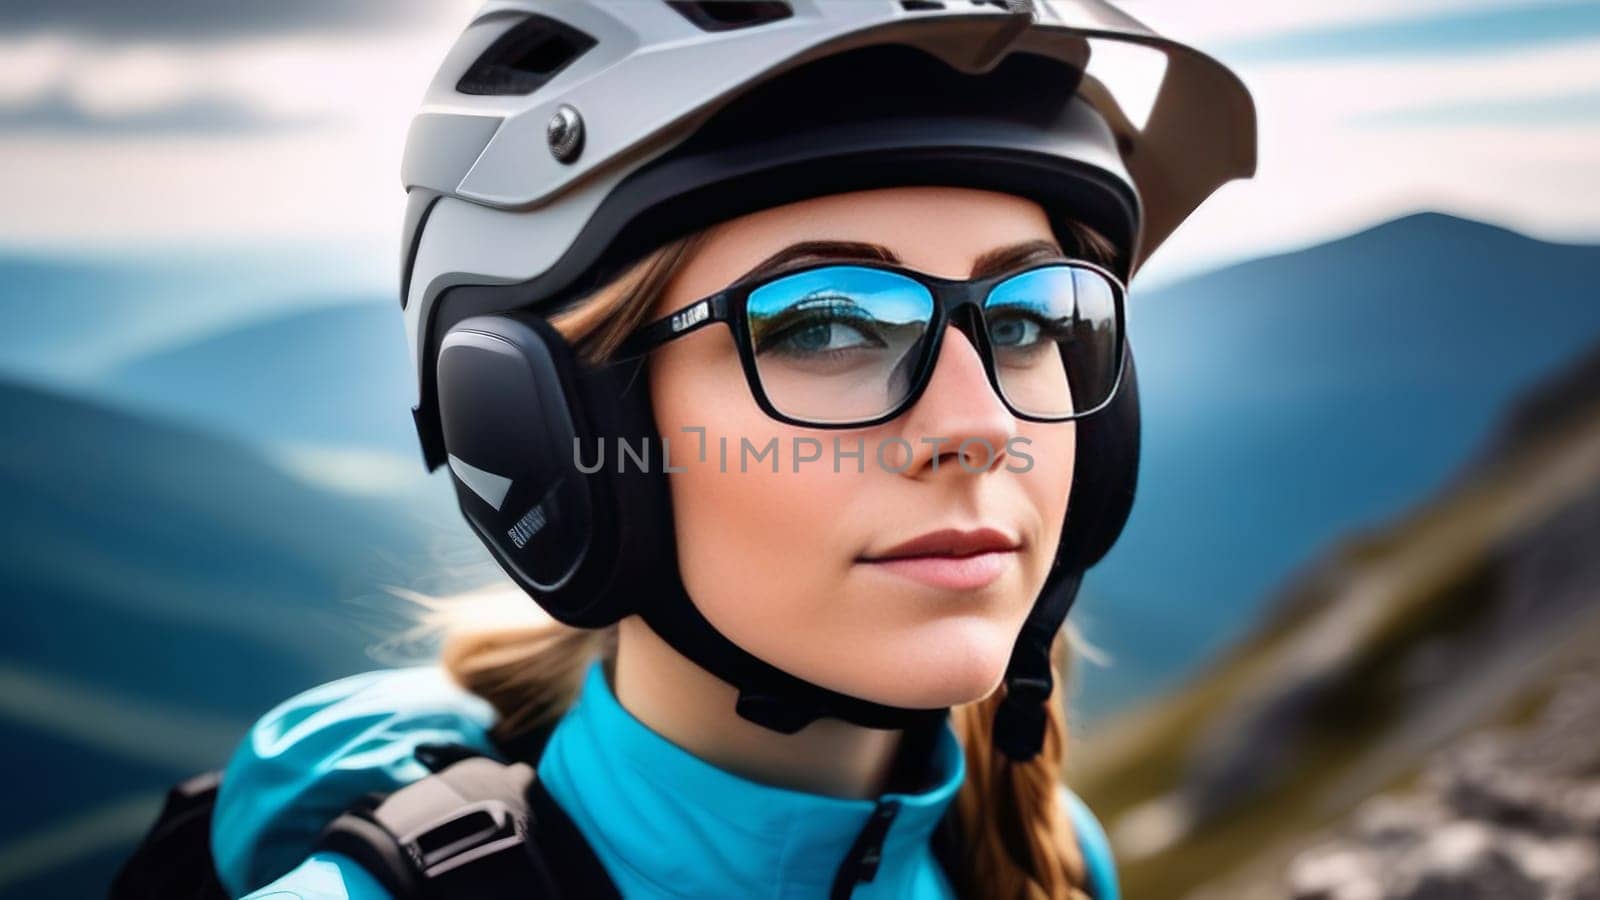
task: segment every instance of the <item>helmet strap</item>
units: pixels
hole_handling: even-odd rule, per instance
[[[667,587],[638,606],[641,617],[658,635],[681,654],[739,690],[735,709],[741,717],[767,728],[786,734],[793,734],[820,717],[834,717],[869,727],[892,729],[923,727],[948,715],[948,707],[921,709],[880,704],[834,691],[789,674],[741,648],[715,628],[696,607],[675,572],[659,581]]]
[[[1044,591],[1023,626],[1005,675],[1006,694],[997,711],[993,726],[994,744],[1014,763],[1031,761],[1041,750],[1047,723],[1048,709],[1054,681],[1050,648],[1077,595],[1084,573],[1059,569],[1047,582]]]

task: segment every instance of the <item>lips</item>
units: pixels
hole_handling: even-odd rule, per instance
[[[916,557],[963,557],[983,553],[1014,551],[1020,547],[1020,541],[1002,531],[992,528],[981,528],[972,530],[944,529],[928,533],[894,546],[879,554],[864,556],[865,560],[873,562]]]
[[[992,584],[1004,574],[1016,557],[1021,541],[997,529],[983,528],[972,530],[946,529],[928,533],[890,548],[882,553],[860,558],[873,569],[947,591],[974,591]]]

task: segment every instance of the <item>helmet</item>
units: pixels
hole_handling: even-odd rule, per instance
[[[635,612],[680,652],[738,689],[741,716],[785,733],[828,715],[875,727],[922,727],[949,711],[897,708],[842,694],[786,673],[731,642],[698,612],[679,580],[665,473],[575,469],[573,440],[650,440],[655,430],[640,365],[584,364],[545,318],[587,294],[666,241],[745,213],[809,197],[871,187],[932,184],[986,188],[1035,198],[1055,222],[1083,221],[1111,239],[1118,251],[1111,268],[1126,280],[1200,203],[1225,181],[1254,174],[1255,122],[1251,96],[1233,73],[1208,56],[1157,34],[1101,0],[494,0],[483,7],[447,55],[409,132],[402,172],[407,192],[400,298],[417,379],[413,412],[428,471],[449,464],[464,517],[508,574],[557,620],[599,628]],[[1114,403],[1078,422],[1077,472],[1056,562],[1012,653],[996,743],[1012,759],[1029,759],[1040,749],[1051,686],[1049,651],[1085,573],[1113,544],[1131,508],[1138,458],[1138,402],[1130,349]],[[1164,78],[1142,124],[1088,65],[1101,45],[1148,47],[1165,60]]]

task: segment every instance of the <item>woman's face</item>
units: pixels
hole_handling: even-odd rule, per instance
[[[881,426],[841,430],[805,428],[775,421],[762,412],[750,393],[730,330],[721,325],[699,329],[655,351],[649,365],[657,427],[671,445],[671,489],[681,570],[687,590],[702,613],[731,640],[769,663],[819,685],[882,703],[923,709],[980,700],[998,686],[1020,628],[1051,566],[1068,500],[1075,448],[1074,423],[1031,423],[1012,416],[991,388],[978,353],[963,333],[949,326],[928,388],[912,408]],[[938,276],[968,279],[980,257],[1018,245],[1055,240],[1043,210],[1034,202],[1007,194],[960,188],[910,186],[827,196],[759,211],[717,227],[660,298],[652,315],[664,315],[728,285],[770,257],[799,242],[838,241],[881,245],[905,266]],[[1016,548],[957,561],[952,557],[881,561],[897,545],[941,529],[992,530]],[[776,473],[771,453],[756,457],[776,438]]]

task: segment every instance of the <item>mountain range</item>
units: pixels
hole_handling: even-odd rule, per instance
[[[1251,630],[1264,606],[1294,569],[1341,536],[1399,513],[1435,490],[1474,453],[1510,403],[1544,376],[1574,359],[1600,335],[1600,247],[1545,243],[1496,226],[1435,214],[1418,214],[1294,253],[1251,261],[1143,294],[1134,286],[1129,303],[1129,332],[1137,362],[1143,425],[1143,456],[1136,502],[1125,533],[1103,563],[1088,575],[1074,617],[1091,641],[1113,659],[1110,667],[1083,666],[1079,713],[1089,721],[1176,686]]]
[[[221,256],[151,265],[120,260],[42,260],[0,255],[1,308],[16,326],[0,339],[0,412],[11,425],[0,434],[0,505],[7,548],[0,569],[13,624],[0,638],[0,764],[36,774],[17,798],[38,816],[0,824],[0,896],[92,896],[169,781],[225,756],[246,723],[289,694],[332,676],[384,664],[371,651],[408,624],[383,584],[441,593],[497,574],[462,522],[443,471],[424,476],[409,419],[411,373],[396,304],[377,292],[318,281],[337,265],[260,257],[233,267]],[[1491,225],[1420,214],[1298,252],[1245,263],[1152,291],[1133,290],[1129,314],[1145,423],[1139,495],[1124,539],[1088,578],[1074,620],[1112,660],[1079,668],[1074,711],[1090,724],[1197,677],[1266,621],[1295,573],[1342,538],[1401,514],[1449,482],[1492,436],[1531,427],[1500,419],[1511,400],[1600,337],[1600,248],[1544,243]]]

